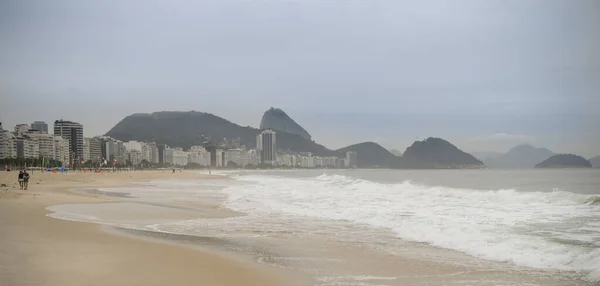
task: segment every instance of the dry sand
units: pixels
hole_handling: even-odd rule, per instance
[[[161,179],[208,179],[212,177],[192,172],[145,171],[141,172],[106,173],[80,173],[58,174],[33,172],[28,191],[19,191],[16,172],[0,172],[0,184],[5,184],[9,187],[0,187],[0,286],[25,285],[46,285],[50,286],[81,285],[289,285],[297,282],[283,274],[261,265],[241,261],[176,245],[160,243],[107,233],[101,230],[99,225],[53,219],[45,216],[48,212],[45,207],[58,204],[108,201],[87,195],[70,192],[72,188],[93,187],[117,187],[133,182]]]

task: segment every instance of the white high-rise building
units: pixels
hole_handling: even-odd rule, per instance
[[[69,161],[70,155],[70,149],[69,140],[65,139],[60,136],[54,136],[54,159],[62,162],[64,167]]]
[[[226,162],[224,162],[225,157],[224,155],[224,151],[220,149],[218,149],[215,151],[216,159],[216,167],[224,167]]]
[[[15,136],[9,130],[5,130],[2,128],[2,124],[0,122],[0,159],[11,158],[16,158],[16,145]]]
[[[176,166],[186,166],[188,163],[188,152],[184,151],[180,148],[171,149],[173,150],[173,162],[172,164]]]
[[[165,148],[164,151],[164,158],[163,163],[166,164],[174,164],[174,150],[170,148]]]
[[[138,166],[142,161],[142,152],[138,150],[130,150],[129,152],[128,150],[129,162],[134,166]]]
[[[19,124],[15,126],[15,132],[16,136],[21,136],[27,132],[29,131],[30,127],[28,124]]]
[[[230,162],[236,163],[235,164],[240,167],[244,167],[250,164],[253,164],[253,152],[252,151],[239,148],[235,148],[237,149],[232,149],[225,151],[225,159],[224,163],[226,167]]]
[[[147,142],[142,144],[141,143],[142,160],[146,160],[151,163],[159,163],[159,152],[156,143],[152,142]]]
[[[84,140],[83,157],[83,161],[86,162],[90,160],[91,158],[90,151],[91,139],[93,138],[89,138],[85,137]]]
[[[101,162],[103,157],[102,154],[102,149],[103,140],[99,137],[95,137],[91,138],[88,138],[89,150],[89,160],[91,160],[94,162]]]
[[[351,168],[356,168],[358,164],[358,157],[357,152],[353,151],[349,151],[347,152],[346,153],[346,167]]]
[[[136,150],[141,151],[142,145],[142,143],[137,141],[129,141],[127,142],[123,142],[123,144],[128,151]]]
[[[24,135],[16,137],[17,152],[16,157],[19,158],[39,158],[39,145],[37,138],[31,138]]]
[[[25,135],[26,138],[30,138],[34,143],[38,145],[38,156],[48,159],[54,159],[54,148],[55,150],[54,141],[54,136],[47,133],[43,131],[35,129],[33,129],[28,132]]]

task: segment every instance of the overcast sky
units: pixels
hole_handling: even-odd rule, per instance
[[[83,123],[86,137],[103,134],[124,117],[132,113],[166,110],[193,110],[213,113],[239,124],[258,127],[263,112],[272,106],[280,107],[312,134],[316,141],[333,149],[362,141],[377,141],[387,148],[403,150],[416,139],[434,136],[447,139],[466,151],[505,151],[518,143],[528,143],[558,152],[571,152],[587,156],[600,155],[600,1],[535,0],[411,1],[335,1],[146,1],[61,1],[0,0],[0,121],[11,130],[15,124],[43,120],[50,124],[58,118]]]

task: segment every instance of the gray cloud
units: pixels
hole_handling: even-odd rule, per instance
[[[43,1],[0,1],[0,119],[8,125],[42,119],[47,121],[62,118],[83,122],[87,136],[101,134],[129,113],[163,110],[197,110],[215,113],[240,124],[257,126],[263,111],[272,105],[283,108],[308,129],[321,142],[335,147],[373,138],[385,138],[382,142],[386,147],[402,149],[418,137],[443,136],[475,149],[486,149],[488,142],[468,142],[469,138],[498,133],[527,134],[536,138],[536,143],[564,151],[600,154],[597,144],[587,140],[600,137],[596,122],[600,121],[600,2],[591,0],[572,1],[546,0],[522,1],[510,0],[474,1],[228,1]]]

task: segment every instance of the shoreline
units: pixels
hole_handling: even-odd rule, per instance
[[[114,225],[88,221],[58,219],[50,216],[53,212],[46,208],[69,204],[91,207],[95,205],[128,204],[120,199],[119,187],[149,187],[138,183],[144,181],[142,176],[134,178],[121,178],[118,183],[105,181],[74,188],[56,190],[51,194],[67,196],[42,208],[46,219],[78,224],[69,228],[85,225],[105,235],[127,239],[131,243],[147,244],[156,251],[172,247],[197,254],[195,259],[206,260],[219,260],[227,266],[221,266],[237,273],[240,266],[258,277],[244,278],[243,282],[229,282],[218,276],[214,283],[221,285],[348,285],[373,285],[419,285],[425,283],[453,285],[462,285],[467,282],[479,285],[495,285],[499,283],[550,285],[595,285],[585,281],[569,279],[557,271],[548,271],[515,267],[495,261],[481,260],[482,265],[465,265],[479,259],[454,251],[427,245],[407,243],[399,248],[400,254],[381,253],[350,243],[314,240],[303,241],[296,239],[269,238],[267,242],[253,239],[211,235],[208,228],[201,228],[199,233],[178,233],[160,230],[122,228]],[[466,264],[460,265],[429,259],[443,252],[450,254],[455,260]],[[232,218],[236,216],[229,213],[208,217],[196,214],[190,217],[203,218]],[[150,180],[163,181],[163,177],[170,178],[171,173],[161,172]],[[223,176],[204,177],[200,174],[189,179],[225,179]],[[194,275],[195,270],[179,269],[187,275]],[[168,282],[174,285],[189,285],[184,282]],[[168,218],[172,210],[159,214]],[[185,259],[178,254],[174,258],[178,260]],[[112,285],[126,285],[118,282],[111,282]],[[187,175],[181,175],[178,180],[185,179]],[[107,197],[97,197],[107,193],[111,194]],[[172,209],[178,209],[175,205],[167,205]],[[5,265],[4,261],[0,257],[0,265]],[[0,209],[4,206],[0,198]],[[147,204],[153,207],[161,205]],[[176,217],[183,219],[180,213]],[[109,240],[99,239],[105,243]],[[57,283],[48,285],[65,285]],[[108,187],[114,190],[103,190]]]
[[[6,286],[31,285],[194,285],[202,284],[215,285],[288,285],[296,283],[285,275],[267,267],[239,261],[223,256],[197,249],[193,250],[183,246],[112,234],[102,229],[102,225],[51,218],[46,207],[63,204],[96,203],[118,202],[118,199],[100,198],[91,194],[76,193],[69,190],[87,188],[104,188],[130,186],[135,182],[167,179],[187,180],[192,179],[213,179],[206,175],[189,172],[142,171],[138,172],[106,173],[101,174],[85,173],[56,174],[34,172],[28,190],[19,192],[15,172],[0,172],[0,182],[9,186],[0,188],[0,279]]]

